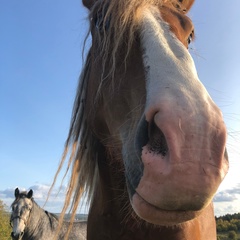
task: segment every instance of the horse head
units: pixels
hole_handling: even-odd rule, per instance
[[[24,232],[28,222],[33,204],[32,201],[33,191],[31,190],[28,192],[20,192],[18,188],[16,188],[15,191],[15,199],[11,206],[12,207],[12,211],[10,219],[10,223],[12,227],[12,231],[11,235],[12,239],[16,240],[20,240],[23,238]]]
[[[75,188],[75,204],[78,203],[82,189],[86,187],[92,201],[89,216],[89,225],[102,216],[115,216],[121,223],[128,215],[131,220],[134,213],[146,222],[160,226],[169,226],[181,224],[199,217],[210,211],[212,199],[228,170],[228,160],[226,148],[226,130],[221,111],[216,105],[199,79],[194,62],[188,50],[188,46],[194,38],[195,33],[193,23],[187,15],[194,1],[190,0],[108,0],[91,1],[83,0],[84,5],[90,9],[90,30],[92,42],[80,80],[74,107],[71,126],[66,145],[66,153],[71,145],[72,151],[69,164],[73,161],[73,169],[67,202]]]

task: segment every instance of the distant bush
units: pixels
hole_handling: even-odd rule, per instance
[[[237,237],[237,233],[236,232],[232,230],[233,231],[229,231],[228,236],[229,239],[233,240],[237,240],[238,238]]]
[[[1,199],[0,202],[0,239],[3,240],[11,240],[10,233],[11,235],[11,228],[9,222],[9,214],[6,210],[6,207],[2,201]]]

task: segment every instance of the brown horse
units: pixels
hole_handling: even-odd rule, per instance
[[[186,15],[195,0],[83,0],[83,4],[90,10],[89,19],[92,42],[80,80],[75,101],[70,129],[62,162],[58,170],[57,175],[70,150],[69,165],[73,167],[63,213],[67,208],[73,196],[73,213],[75,212],[84,190],[88,194],[90,205],[87,232],[87,240],[154,240],[159,239],[168,240],[215,240],[216,236],[212,199],[228,170],[228,162],[226,148],[226,129],[221,113],[198,78],[193,60],[188,51],[188,46],[194,37],[194,28],[192,22]]]

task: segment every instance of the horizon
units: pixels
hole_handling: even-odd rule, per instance
[[[29,191],[31,188],[33,191],[33,198],[41,208],[50,212],[55,213],[60,213],[63,206],[63,200],[65,196],[67,189],[66,185],[58,188],[56,186],[52,191],[50,196],[47,202],[46,201],[50,187],[49,185],[36,184],[27,189],[25,188],[19,188],[20,191]],[[214,205],[215,212],[215,216],[218,217],[228,214],[240,213],[240,209],[237,207],[235,212],[234,208],[231,208],[231,211],[222,212],[220,211],[216,211],[216,208],[220,206],[226,202],[230,202],[237,199],[233,194],[231,197],[231,192],[235,192],[240,191],[240,185],[239,183],[237,190],[230,190],[230,193],[228,190],[220,191],[216,194],[213,201]],[[9,210],[11,205],[15,198],[14,195],[15,188],[9,188],[3,191],[0,190],[0,200],[2,200]],[[88,214],[88,209],[89,207],[87,203],[86,199],[82,198],[84,199],[80,202],[77,214]],[[65,213],[68,214],[69,209]]]

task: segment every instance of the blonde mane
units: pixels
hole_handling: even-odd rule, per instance
[[[91,28],[95,28],[94,21],[98,15],[102,15],[101,24],[101,31],[95,31],[96,37],[98,40],[98,54],[102,61],[102,67],[103,71],[102,80],[110,76],[113,80],[116,66],[116,59],[117,53],[120,48],[124,43],[126,46],[125,59],[122,59],[125,63],[128,56],[133,43],[136,38],[136,33],[138,29],[139,25],[139,21],[142,15],[141,12],[150,5],[160,7],[164,5],[170,8],[176,8],[180,11],[184,11],[180,4],[178,0],[123,0],[107,1],[102,0],[96,1],[90,13],[89,18],[91,24]],[[106,67],[108,61],[108,70]]]
[[[53,183],[49,192],[50,193],[63,166],[68,157],[68,163],[64,178],[71,168],[72,170],[69,183],[64,205],[60,219],[60,227],[65,213],[70,205],[72,214],[71,218],[71,222],[73,222],[81,197],[85,194],[90,206],[95,187],[95,182],[98,178],[98,173],[97,162],[98,154],[97,147],[99,143],[92,133],[87,121],[85,108],[86,92],[92,60],[90,50],[86,59],[85,64],[80,77],[73,109],[69,133],[66,142],[62,158],[54,178]],[[99,49],[98,56],[102,61],[102,68],[105,76],[102,76],[102,82],[106,76],[111,76],[113,81],[116,64],[116,58],[119,50],[123,43],[126,44],[125,62],[127,58],[133,43],[135,39],[138,28],[138,24],[142,9],[152,5],[160,7],[164,5],[173,8],[184,11],[181,7],[180,2],[176,0],[100,0],[95,2],[89,14],[90,28],[96,27],[94,23],[97,13],[101,13],[103,17],[102,22],[102,32],[95,30],[97,36]],[[110,68],[107,73],[105,67],[107,63]],[[98,90],[101,91],[101,82]],[[108,27],[104,28],[108,23]]]

